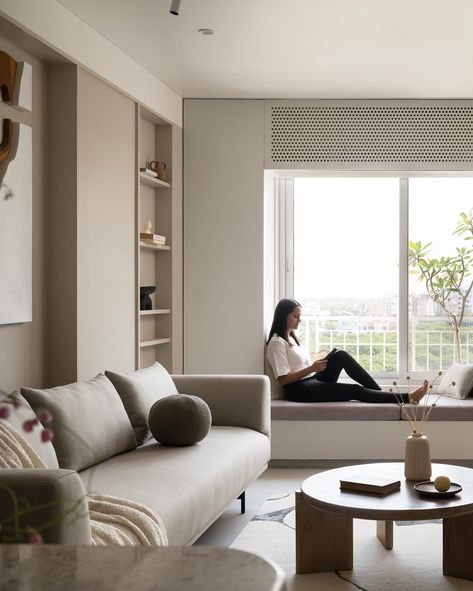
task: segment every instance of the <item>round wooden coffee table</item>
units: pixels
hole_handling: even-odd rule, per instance
[[[405,480],[403,463],[390,462],[351,466],[325,471],[310,477],[302,483],[301,490],[296,492],[296,573],[303,573],[348,570],[353,569],[353,518],[377,520],[377,536],[387,549],[392,548],[393,520],[407,521],[443,519],[443,574],[473,580],[473,469],[444,464],[432,464],[432,479],[443,474],[463,487],[463,491],[451,498],[427,499],[420,496],[414,489],[415,482]],[[385,496],[340,490],[340,480],[346,480],[355,476],[378,477],[401,480],[401,489]]]

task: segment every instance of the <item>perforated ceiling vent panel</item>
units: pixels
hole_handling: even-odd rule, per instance
[[[266,168],[335,168],[366,169],[378,168],[433,169],[473,169],[473,101],[266,101]]]

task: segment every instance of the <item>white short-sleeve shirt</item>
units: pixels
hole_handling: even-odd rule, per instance
[[[275,378],[286,375],[291,372],[298,371],[307,367],[311,364],[310,358],[307,352],[300,346],[296,344],[292,345],[277,335],[273,335],[267,346],[267,359],[273,371]],[[314,371],[306,377],[314,375]]]

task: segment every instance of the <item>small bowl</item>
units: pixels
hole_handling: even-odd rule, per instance
[[[462,486],[456,483],[451,482],[450,488],[446,491],[442,492],[436,490],[433,481],[423,481],[425,482],[420,482],[414,485],[414,489],[422,496],[426,498],[430,498],[435,499],[452,497],[462,491]]]

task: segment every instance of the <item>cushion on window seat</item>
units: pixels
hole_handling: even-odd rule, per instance
[[[473,421],[473,398],[463,399],[458,399],[445,396],[440,398],[430,413],[428,421]],[[429,397],[428,404],[430,406],[435,402],[436,398],[435,393]],[[422,415],[422,401],[417,412],[418,421]],[[411,405],[406,405],[407,407],[411,407]]]
[[[283,400],[272,400],[271,405],[271,420],[329,420],[334,421],[338,420],[343,421],[373,421],[377,420],[386,421],[391,421],[400,420],[401,417],[400,406],[396,404],[372,404],[355,401],[341,402],[307,403],[300,403]]]

